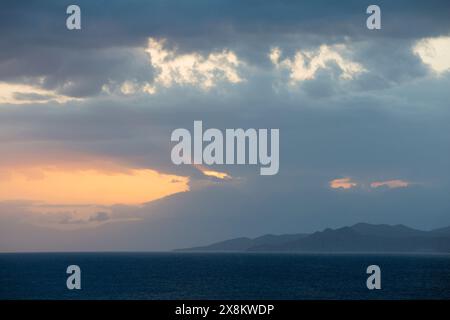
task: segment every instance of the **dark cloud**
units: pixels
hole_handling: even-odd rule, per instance
[[[103,85],[110,81],[120,83],[126,80],[151,81],[154,74],[142,50],[136,52],[131,49],[146,47],[147,37],[168,38],[168,46],[176,46],[180,52],[192,51],[207,52],[229,48],[237,52],[241,58],[253,64],[267,65],[267,53],[272,46],[282,46],[287,53],[297,50],[312,48],[324,43],[372,40],[375,44],[361,54],[378,66],[387,66],[382,77],[395,81],[422,72],[416,67],[409,70],[411,55],[403,52],[409,48],[404,44],[423,37],[448,34],[450,29],[447,13],[450,8],[448,1],[441,0],[427,1],[381,1],[383,28],[380,32],[369,31],[365,26],[365,8],[370,4],[359,1],[348,1],[337,3],[330,1],[290,1],[264,2],[248,0],[242,1],[147,1],[77,1],[82,10],[82,31],[68,31],[65,27],[65,10],[71,1],[30,1],[25,2],[7,1],[3,3],[0,15],[0,80],[21,82],[44,80],[40,85],[66,95],[80,97],[98,94]]]
[[[36,1],[28,0],[26,4],[8,0],[2,5],[1,26],[2,34],[9,40],[13,38],[11,31],[20,36],[20,40],[30,40],[32,44],[54,45],[56,40],[63,46],[81,45],[91,47],[99,47],[115,45],[135,45],[141,43],[148,35],[165,36],[174,39],[190,38],[199,41],[207,42],[215,38],[219,41],[240,41],[232,38],[240,35],[255,34],[284,34],[301,33],[321,36],[361,36],[376,35],[365,28],[366,15],[364,10],[372,3],[353,0],[338,3],[329,0],[315,1],[289,1],[263,2],[252,0],[183,1],[167,0],[144,1],[140,0],[122,1],[76,1],[83,11],[83,32],[70,33],[65,28],[65,8],[73,2],[67,1]],[[447,13],[450,5],[446,0],[418,1],[389,1],[385,0],[376,2],[382,8],[384,33],[378,36],[407,37],[413,38],[438,35],[448,32],[449,23]]]
[[[446,172],[446,160],[450,158],[448,149],[449,115],[445,100],[446,92],[433,93],[433,114],[429,112],[428,91],[435,86],[435,82],[425,79],[409,88],[393,89],[362,94],[339,88],[342,92],[335,95],[317,97],[323,89],[320,76],[316,83],[316,96],[311,96],[311,88],[300,86],[289,91],[275,92],[268,88],[257,91],[244,86],[225,96],[215,92],[191,94],[188,102],[185,98],[187,93],[169,93],[143,99],[137,98],[110,99],[68,103],[64,108],[59,105],[20,108],[12,107],[0,110],[0,138],[6,143],[1,146],[4,156],[1,161],[17,163],[24,159],[38,160],[40,154],[51,154],[56,163],[63,154],[76,155],[81,159],[83,154],[94,156],[111,159],[128,166],[151,167],[164,172],[192,175],[193,169],[185,166],[177,167],[170,163],[170,151],[173,145],[170,141],[170,133],[177,128],[186,128],[192,130],[194,120],[203,120],[205,128],[279,128],[281,132],[281,173],[299,169],[312,172],[370,175],[383,171],[404,176],[410,179],[436,179]],[[257,174],[258,168],[252,166],[241,168],[237,166],[223,167],[217,166],[218,171],[224,170],[235,176]],[[421,87],[422,93],[419,100],[416,86]],[[254,92],[265,92],[256,96]]]
[[[45,101],[50,100],[54,97],[51,95],[45,94],[27,93],[19,92],[15,92],[13,95],[14,99],[21,101],[21,100],[30,101]]]
[[[104,222],[110,219],[110,217],[108,213],[106,212],[97,212],[96,214],[90,217],[88,221],[91,222]]]

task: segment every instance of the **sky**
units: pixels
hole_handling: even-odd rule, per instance
[[[381,9],[381,30],[368,30],[366,25],[368,1],[258,1],[254,0],[146,1],[5,1],[1,3],[0,23],[0,251],[67,251],[166,250],[194,246],[241,236],[255,237],[263,234],[302,233],[354,224],[359,222],[399,224],[426,230],[450,225],[450,25],[448,1],[376,1]],[[259,165],[174,165],[171,160],[171,133],[178,128],[193,130],[194,120],[202,120],[204,128],[280,129],[280,165],[278,175],[260,176]],[[66,30],[66,7],[72,3],[81,6],[81,30]]]

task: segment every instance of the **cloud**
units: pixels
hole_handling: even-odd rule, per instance
[[[110,219],[109,213],[105,212],[97,212],[97,213],[89,218],[89,221],[92,222],[92,221],[97,222],[102,222],[106,221]]]
[[[4,89],[0,104],[0,177],[4,199],[22,196],[43,201],[66,200],[64,205],[48,203],[0,203],[0,249],[87,250],[159,250],[205,243],[236,236],[256,236],[266,233],[302,232],[359,222],[402,223],[422,228],[449,225],[450,151],[449,72],[441,72],[438,77],[427,77],[431,67],[413,50],[419,40],[449,36],[449,1],[431,0],[426,2],[380,1],[380,7],[396,19],[384,19],[381,33],[365,29],[365,9],[357,0],[336,4],[300,1],[275,2],[227,1],[172,2],[168,1],[105,2],[104,6],[92,5],[92,1],[79,0],[82,11],[89,14],[81,32],[68,33],[61,18],[65,11],[64,2],[27,1],[27,11],[20,2],[7,0],[2,6],[0,24],[0,79],[9,89]],[[213,166],[200,171],[192,166],[175,166],[170,160],[170,134],[174,129],[191,127],[198,118],[214,128],[280,128],[280,152],[283,164],[275,177],[260,177],[256,166]],[[178,192],[163,198],[147,196],[160,178],[131,177],[128,172],[149,170],[162,174],[162,182],[171,191],[189,187],[190,192]],[[110,195],[92,191],[82,177],[86,173],[107,189],[116,174],[127,181],[105,201],[99,198]],[[372,177],[402,177],[402,182],[425,181],[387,192],[370,192],[370,182],[383,183],[390,180]],[[8,171],[22,167],[44,169],[43,178],[31,171],[8,185]],[[425,44],[437,52],[429,62],[441,61],[442,51],[433,41]],[[114,193],[121,192],[117,199],[130,205],[111,205]],[[56,199],[57,192],[44,196],[36,193],[55,189],[62,194]],[[75,232],[57,232],[62,226],[79,229]],[[61,175],[46,174],[46,168],[57,168]],[[87,200],[100,202],[105,205],[83,205]],[[95,216],[99,212],[107,212],[109,219],[100,222],[105,216]],[[27,103],[27,108],[6,102]],[[60,180],[61,189],[49,182]],[[142,182],[135,191],[134,178]],[[347,190],[352,192],[337,192],[332,186]],[[143,201],[154,200],[143,205],[132,205]],[[288,81],[299,86],[285,86]],[[75,199],[81,192],[85,199]],[[33,185],[34,193],[25,188]],[[340,173],[349,173],[355,180]]]
[[[409,187],[411,183],[404,180],[396,179],[394,180],[378,181],[374,181],[369,184],[371,188],[375,188],[386,187],[390,189],[400,188],[404,188]],[[344,178],[336,179],[329,181],[329,186],[333,189],[351,189],[356,187],[360,184],[348,177]]]
[[[402,180],[397,179],[395,180],[379,181],[373,182],[369,185],[373,188],[377,188],[386,186],[387,187],[391,189],[396,188],[404,188],[409,186],[410,184],[409,182]]]
[[[40,225],[45,225],[49,227],[58,228],[62,226],[67,229],[67,225],[77,226],[80,227],[88,227],[97,226],[109,222],[118,222],[117,219],[111,219],[110,213],[106,212],[96,212],[90,216],[86,219],[81,218],[73,214],[67,214],[63,215],[59,214],[57,221],[45,221],[41,216],[41,220],[39,222]],[[124,220],[118,220],[123,222]]]
[[[421,40],[417,42],[413,49],[414,53],[418,55],[421,59],[423,63],[427,64],[432,70],[438,74],[445,72],[450,70],[450,37],[445,37],[426,38]]]
[[[213,177],[222,180],[227,180],[232,178],[228,173],[217,171],[210,169],[202,165],[194,165],[197,169],[201,171],[203,175],[210,177]]]
[[[375,34],[366,29],[364,24],[365,8],[355,0],[332,6],[326,1],[317,1],[313,4],[303,1],[292,1],[277,3],[258,3],[235,1],[222,1],[191,3],[152,1],[137,1],[130,5],[120,1],[110,1],[102,6],[98,6],[89,1],[81,0],[76,3],[90,16],[83,24],[83,31],[78,33],[68,33],[61,23],[61,16],[69,2],[49,2],[44,4],[33,0],[28,2],[26,11],[23,4],[10,0],[3,3],[0,24],[0,36],[2,40],[0,56],[0,80],[11,83],[22,83],[29,82],[62,95],[74,97],[85,97],[98,95],[104,87],[120,86],[127,81],[139,84],[148,92],[152,92],[153,87],[144,85],[153,81],[153,70],[144,51],[148,46],[148,39],[167,39],[177,44],[177,57],[201,58],[203,68],[212,68],[206,63],[213,53],[230,71],[216,69],[226,81],[244,77],[235,70],[230,53],[235,54],[239,61],[250,61],[251,65],[264,65],[268,49],[275,46],[286,49],[293,47],[313,48],[325,44],[330,47],[337,43],[363,41],[367,39],[382,46],[384,40],[391,39],[402,47],[402,42],[449,35],[450,23],[448,18],[449,2],[444,0],[433,0],[425,3],[404,1],[381,1],[379,5],[397,19],[383,19],[383,31]],[[212,79],[201,79],[193,72],[196,81],[206,87],[216,83],[217,75]],[[156,52],[174,52],[164,47]],[[17,16],[22,17],[21,23],[17,23]],[[385,68],[396,67],[394,62]],[[170,63],[181,62],[174,58]],[[349,76],[352,71],[347,71],[344,75]],[[39,85],[39,79],[45,80]],[[105,13],[103,7],[109,8]],[[404,64],[396,58],[397,63]]]
[[[292,84],[303,81],[314,79],[317,72],[321,69],[329,69],[331,62],[335,64],[340,71],[340,78],[344,80],[351,80],[358,74],[364,72],[365,70],[361,64],[351,61],[343,57],[342,52],[347,50],[346,45],[335,45],[331,46],[325,45],[321,45],[317,50],[311,50],[297,51],[294,57],[281,60],[282,51],[278,48],[274,48],[270,51],[269,58],[276,68],[281,69],[287,69],[289,72],[289,76]]]
[[[0,57],[0,81],[10,85],[17,84],[29,86],[20,91],[38,91],[69,98],[80,98],[96,96],[102,92],[105,86],[109,88],[119,87],[125,82],[141,83],[153,80],[153,71],[143,47],[116,47],[105,49],[77,48],[62,48],[51,46],[38,46],[37,48],[25,50],[19,50],[11,57]]]
[[[349,189],[353,188],[357,186],[357,183],[353,181],[351,180],[353,179],[346,177],[348,178],[343,178],[331,180],[329,183],[329,186],[334,189]]]
[[[188,85],[197,86],[203,90],[207,90],[217,85],[218,82],[223,81],[235,84],[242,82],[243,80],[238,72],[239,67],[244,63],[238,59],[234,52],[225,49],[220,52],[212,52],[205,56],[195,52],[187,54],[179,54],[174,50],[165,49],[165,40],[157,40],[150,37],[146,51],[149,55],[152,66],[158,71],[153,84],[155,86],[171,87],[175,84],[180,85]]]
[[[51,90],[42,89],[41,87],[25,84],[0,82],[0,104],[19,104],[42,103],[47,103],[52,102],[64,103],[74,98],[65,96]]]

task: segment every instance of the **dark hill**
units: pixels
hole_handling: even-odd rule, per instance
[[[328,229],[310,234],[276,235],[266,235],[255,239],[245,238],[239,238],[220,242],[207,246],[184,249],[177,251],[215,251],[219,252],[228,251],[276,252],[373,252],[450,253],[450,227],[427,231],[416,230],[402,225],[376,225],[364,223],[359,223],[353,226],[334,229]]]

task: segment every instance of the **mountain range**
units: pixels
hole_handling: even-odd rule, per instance
[[[432,253],[450,253],[450,227],[426,231],[417,230],[403,225],[389,225],[383,224],[377,225],[365,223],[359,223],[352,226],[333,229],[327,229],[309,234],[266,235],[253,239],[244,237],[232,239],[204,246],[181,249],[175,251],[209,252],[310,252],[328,252],[332,253],[347,252],[366,252],[374,253],[379,252]]]

